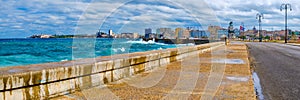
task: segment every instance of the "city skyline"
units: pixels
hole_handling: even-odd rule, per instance
[[[252,1],[245,1],[233,0],[229,1],[225,0],[221,1],[211,0],[191,0],[187,1],[181,0],[168,1],[164,0],[162,1],[150,0],[142,1],[120,0],[116,1],[104,0],[99,0],[91,1],[87,0],[77,1],[37,1],[1,1],[2,6],[0,20],[0,38],[21,38],[36,34],[44,33],[55,34],[95,34],[99,28],[102,30],[106,30],[113,29],[115,33],[131,32],[144,33],[144,29],[149,28],[156,29],[162,27],[169,27],[175,29],[176,27],[197,26],[202,27],[203,31],[210,25],[216,25],[226,28],[229,22],[233,20],[234,28],[239,28],[242,22],[244,23],[246,30],[250,29],[254,26],[258,27],[258,23],[255,17],[256,13],[262,13],[266,16],[262,21],[262,30],[280,30],[284,29],[284,12],[279,11],[281,3],[291,3],[293,11],[288,12],[288,28],[294,30],[300,30],[300,27],[296,25],[300,22],[298,2],[296,0],[286,1],[274,1],[270,0],[260,1],[256,0]]]

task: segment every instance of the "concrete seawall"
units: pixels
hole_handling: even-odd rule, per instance
[[[214,43],[211,43],[194,46],[190,46],[181,48],[177,48],[161,50],[151,51],[117,55],[95,58],[85,59],[74,61],[58,62],[54,63],[40,64],[25,66],[20,66],[4,68],[0,68],[0,99],[6,100],[15,99],[45,99],[73,92],[79,90],[86,89],[91,87],[103,85],[127,77],[143,72],[151,70],[162,65],[168,64],[171,62],[176,61],[189,56],[209,51],[213,49],[223,45],[223,42],[218,42]]]

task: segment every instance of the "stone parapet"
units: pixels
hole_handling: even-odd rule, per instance
[[[19,66],[3,68],[0,69],[0,99],[8,100],[13,99],[46,99],[73,92],[79,90],[102,85],[122,79],[142,72],[149,71],[157,67],[188,57],[189,55],[193,55],[205,52],[217,47],[224,45],[224,42],[214,42],[216,43],[211,43],[193,46],[152,51],[116,55],[94,58],[83,59],[74,61],[57,62],[51,63],[30,65],[26,66]]]

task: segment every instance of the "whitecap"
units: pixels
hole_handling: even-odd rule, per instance
[[[120,52],[125,52],[126,49],[123,47],[119,49],[122,51]]]
[[[62,61],[68,61],[68,59],[64,59],[60,61],[64,62]]]
[[[131,41],[131,40],[126,42],[126,43],[139,44],[150,44],[163,45],[169,45],[167,44],[154,42],[156,41],[153,39],[154,40],[144,41],[142,39],[138,41]]]
[[[112,52],[118,52],[118,49],[116,48],[111,49],[114,51]]]

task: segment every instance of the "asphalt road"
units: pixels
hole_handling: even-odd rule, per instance
[[[260,83],[262,86],[263,93],[264,97],[265,100],[299,100],[300,98],[300,47],[298,46],[293,46],[284,44],[272,43],[247,43],[248,48],[249,46],[250,55],[255,59],[254,63],[255,65],[254,70],[258,75],[260,79]]]

